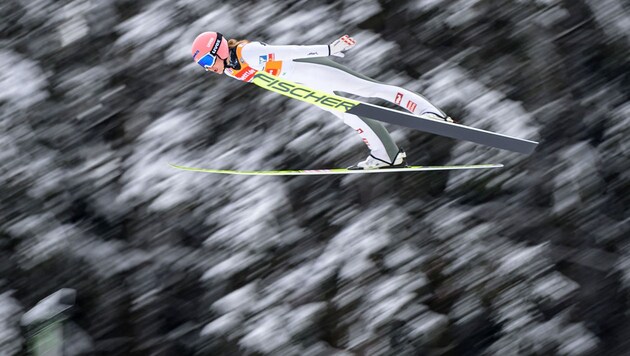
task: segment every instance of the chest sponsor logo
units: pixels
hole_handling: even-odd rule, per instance
[[[344,98],[313,90],[309,88],[298,86],[294,83],[278,79],[263,72],[258,72],[253,79],[256,84],[266,89],[300,100],[326,107],[333,108],[345,112],[355,107],[358,103],[348,100]]]
[[[253,68],[249,67],[237,73],[236,78],[243,81],[248,82],[250,82],[254,77],[257,72],[258,71]]]

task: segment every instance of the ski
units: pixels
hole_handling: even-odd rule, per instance
[[[253,76],[251,82],[265,89],[321,107],[368,118],[375,120],[406,127],[446,137],[468,141],[483,145],[525,154],[531,154],[538,144],[537,142],[501,134],[453,123],[422,118],[412,114],[350,99],[316,90],[276,77],[264,72],[260,71]]]
[[[170,166],[177,169],[188,171],[232,175],[252,175],[275,176],[294,176],[317,175],[336,175],[359,174],[389,173],[400,172],[437,171],[477,169],[483,169],[502,168],[503,164],[486,164],[464,165],[436,166],[410,166],[402,168],[390,168],[366,170],[353,170],[345,168],[294,170],[241,170],[219,169],[211,169],[190,167],[178,165],[170,163]]]
[[[359,103],[358,105],[347,111],[347,113],[359,116],[367,117],[375,120],[419,130],[425,132],[456,139],[468,141],[492,147],[511,151],[524,154],[531,154],[539,143],[532,141],[518,138],[450,122],[427,119],[388,108],[382,107],[367,103]]]

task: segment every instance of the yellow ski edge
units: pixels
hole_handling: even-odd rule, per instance
[[[311,175],[332,175],[355,174],[387,173],[400,172],[437,171],[477,169],[485,169],[502,168],[503,164],[486,164],[464,165],[436,166],[411,166],[403,168],[395,168],[364,170],[352,170],[345,168],[323,169],[301,170],[239,170],[217,169],[210,169],[190,167],[169,163],[170,166],[174,168],[187,171],[209,173],[235,175],[251,175],[274,176],[288,176]]]

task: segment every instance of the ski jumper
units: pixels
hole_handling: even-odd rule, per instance
[[[311,88],[333,94],[344,92],[363,97],[373,97],[382,99],[397,105],[415,114],[433,113],[439,116],[446,116],[442,111],[430,103],[427,99],[420,95],[399,87],[378,82],[324,57],[330,56],[328,45],[298,46],[294,45],[280,46],[270,45],[260,42],[249,42],[230,49],[230,57],[224,73],[238,80],[251,81],[257,71],[264,71],[272,75],[307,86]],[[386,129],[380,122],[350,114],[329,110],[322,108],[340,118],[343,122],[357,131],[373,156],[383,161],[392,162],[398,153],[399,149]]]

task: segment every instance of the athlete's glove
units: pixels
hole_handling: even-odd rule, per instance
[[[355,46],[356,42],[355,40],[347,35],[345,35],[340,38],[336,40],[332,43],[329,46],[330,55],[339,57],[343,57],[346,55],[343,53]]]

